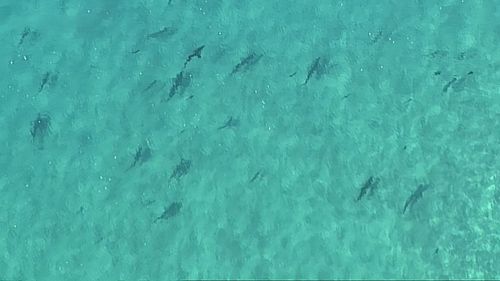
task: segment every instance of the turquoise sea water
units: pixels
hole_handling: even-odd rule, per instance
[[[3,0],[0,4],[0,280],[151,280],[206,279],[500,278],[500,2],[487,0],[327,1],[144,0],[140,1],[79,0]]]

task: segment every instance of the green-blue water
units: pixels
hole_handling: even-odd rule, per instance
[[[133,1],[89,0],[2,0],[0,8],[0,280],[140,280],[211,279],[500,278],[500,2],[491,0],[386,0],[248,1],[226,0],[151,0]]]

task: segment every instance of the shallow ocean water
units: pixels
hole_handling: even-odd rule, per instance
[[[0,127],[0,280],[120,280],[233,279],[399,279],[500,278],[500,158],[500,53],[500,5],[493,1],[303,1],[155,0],[133,1],[7,1],[0,3]]]

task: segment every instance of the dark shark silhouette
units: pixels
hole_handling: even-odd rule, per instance
[[[165,208],[162,214],[154,220],[154,224],[155,223],[159,220],[167,220],[179,214],[180,211],[183,205],[182,206],[182,202],[174,202],[169,205],[169,206]]]
[[[186,68],[187,64],[194,58],[201,58],[201,53],[204,48],[205,48],[205,45],[202,45],[193,51],[186,59],[184,63],[184,67],[182,68]]]
[[[356,201],[360,201],[368,192],[373,193],[373,192],[377,187],[380,179],[372,176],[370,176],[366,182],[363,185],[360,190],[360,192],[356,200]]]
[[[405,203],[403,210],[403,215],[407,210],[408,208],[412,208],[415,203],[420,199],[422,198],[423,192],[427,190],[429,187],[429,185],[421,184],[417,187],[417,188],[408,198]]]
[[[233,69],[231,73],[231,75],[236,74],[234,73],[242,72],[246,70],[257,63],[263,56],[264,55],[257,55],[257,54],[253,52],[251,53],[240,61]]]

